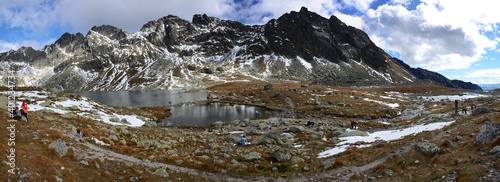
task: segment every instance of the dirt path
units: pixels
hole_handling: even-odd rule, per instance
[[[91,150],[87,150],[89,155],[92,155],[87,157],[98,158],[103,158],[107,160],[126,162],[130,162],[134,164],[154,169],[162,168],[166,168],[173,171],[178,171],[192,175],[198,176],[211,179],[217,181],[245,181],[247,180],[232,177],[227,175],[216,173],[218,174],[201,171],[194,169],[183,167],[167,164],[156,162],[147,162],[131,156],[121,154],[105,149],[99,147],[95,145],[88,143],[79,143],[79,144],[87,147]]]

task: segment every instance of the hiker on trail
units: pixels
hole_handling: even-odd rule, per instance
[[[350,121],[351,127],[351,129],[357,129],[357,122],[356,122],[353,120]]]
[[[27,114],[28,110],[28,106],[26,102],[22,101],[24,102],[21,104],[21,111],[20,109],[21,113],[21,116],[24,116],[26,119],[28,123],[29,121]]]
[[[19,107],[15,107],[15,109],[11,111],[11,118],[18,120],[22,118],[22,117],[19,112]]]
[[[467,109],[468,111],[467,107],[463,107],[462,112],[463,110],[464,115],[468,114],[467,113]]]
[[[470,108],[471,106],[471,111],[476,109],[476,104],[471,104],[471,105]]]
[[[242,135],[240,142],[238,142],[238,146],[242,146],[246,145],[247,141],[246,137],[244,136],[246,135]]]

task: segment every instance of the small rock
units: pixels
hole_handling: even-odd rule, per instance
[[[273,167],[272,170],[272,172],[274,172],[278,171],[278,168],[277,167]]]
[[[267,84],[269,85],[265,85],[263,89],[266,90],[272,90],[273,89],[273,85],[271,84]]]

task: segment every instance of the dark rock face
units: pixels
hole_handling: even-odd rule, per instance
[[[472,90],[481,90],[483,89],[479,86],[470,82],[466,82],[459,80],[451,80],[451,82],[457,87],[455,88],[460,88]]]
[[[70,48],[70,50],[74,50],[77,48],[75,46],[78,46],[83,44],[84,40],[84,36],[80,33],[75,34],[71,34],[66,32],[53,44],[58,45],[61,47],[64,47],[73,46],[73,47]]]
[[[86,35],[65,33],[53,44],[47,46],[41,51],[23,47],[18,50],[0,54],[0,61],[23,62],[10,67],[19,70],[26,63],[33,68],[42,69],[49,66],[54,68],[54,75],[31,75],[31,77],[44,79],[39,86],[46,87],[63,86],[66,91],[102,90],[155,89],[174,86],[169,84],[177,83],[184,86],[201,85],[203,74],[222,75],[230,71],[265,80],[274,78],[307,81],[317,84],[338,85],[382,85],[412,83],[419,80],[430,80],[454,88],[477,89],[476,85],[457,81],[452,81],[439,74],[425,70],[411,68],[401,61],[392,58],[373,43],[363,31],[346,25],[334,16],[325,18],[302,7],[299,12],[292,11],[263,25],[248,26],[234,21],[223,20],[203,14],[193,16],[192,22],[170,15],[146,23],[139,32],[129,33],[110,25],[94,26]],[[182,83],[174,79],[184,79]]]
[[[362,61],[377,71],[386,67],[384,55],[384,52],[374,45],[365,33],[358,29],[348,26],[332,15],[331,19],[326,19],[315,13],[309,12],[306,8],[302,8],[299,12],[293,12],[285,14],[276,20],[272,20],[265,25],[265,30],[264,35],[269,41],[268,50],[285,55],[288,57],[294,57],[299,56],[307,60],[311,60],[315,57],[322,57],[334,62],[346,61],[350,59]],[[344,51],[345,47],[354,47],[352,52]]]

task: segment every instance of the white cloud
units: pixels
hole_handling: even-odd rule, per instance
[[[13,28],[20,28],[22,31],[17,36],[27,39],[37,38],[47,33],[50,29],[57,21],[51,21],[57,18],[57,11],[54,2],[47,0],[17,0],[2,0],[0,3],[0,25],[7,25],[4,27]]]
[[[333,12],[337,12],[341,8],[341,4],[330,0],[262,0],[260,1],[246,0],[241,4],[232,4],[234,8],[233,10],[226,13],[225,17],[229,19],[242,21],[248,24],[266,24],[269,20],[277,18],[282,15],[291,11],[299,11],[301,7],[307,7],[309,11],[312,11],[322,16],[329,18]]]
[[[496,21],[490,20],[479,23],[477,19],[471,18],[465,19],[464,15],[470,16],[465,9],[461,9],[466,3],[451,3],[445,0],[438,3],[430,0],[426,0],[425,3],[418,5],[416,10],[409,11],[404,6],[398,5],[383,5],[374,10],[369,10],[364,18],[367,32],[377,45],[387,50],[399,52],[403,60],[413,66],[421,67],[435,71],[451,69],[462,69],[470,67],[473,63],[479,60],[486,50],[491,49],[497,46],[498,42],[487,38],[486,35],[480,33],[478,24],[487,25]],[[460,17],[456,12],[460,11]]]
[[[61,21],[66,24],[85,34],[92,26],[106,24],[112,25],[130,32],[138,31],[147,21],[155,20],[164,16],[171,15],[179,16],[181,18],[191,21],[193,14],[205,14],[210,16],[221,17],[223,13],[232,10],[230,0],[215,0],[209,1],[187,0],[172,0],[168,1],[160,0],[138,1],[132,0],[87,0],[83,1],[63,0],[60,4]]]
[[[340,20],[348,25],[352,26],[359,29],[365,29],[365,23],[362,17],[349,15],[338,13],[336,13],[335,16]]]
[[[351,7],[363,12],[369,9],[372,2],[374,2],[374,0],[342,0],[342,1],[347,7]]]
[[[469,72],[465,74],[464,79],[475,80],[474,83],[481,84],[496,84],[500,83],[500,68],[496,68],[492,69],[484,69],[476,70]]]
[[[55,42],[55,39],[50,39],[44,42],[43,42],[35,40],[26,40],[18,42],[13,42],[15,43],[10,42],[0,41],[0,53],[2,52],[6,52],[12,50],[16,50],[23,46],[26,47],[31,47],[38,50],[42,49],[45,45],[51,44]]]

